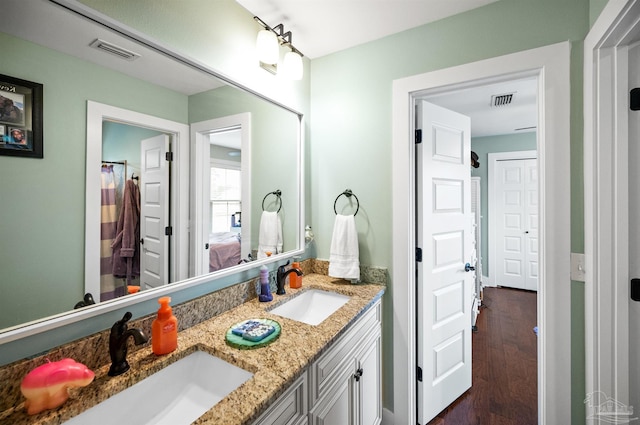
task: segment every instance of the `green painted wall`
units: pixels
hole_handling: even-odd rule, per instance
[[[353,189],[360,199],[361,208],[356,221],[359,230],[361,263],[390,267],[392,259],[392,191],[407,189],[394,187],[391,177],[391,124],[392,82],[397,79],[488,58],[569,40],[572,44],[571,65],[571,133],[571,189],[572,193],[571,228],[572,250],[583,250],[582,101],[582,42],[589,28],[589,4],[587,0],[554,1],[502,0],[483,7],[353,48],[313,60],[311,64],[311,140],[310,167],[312,218],[319,258],[328,258],[333,219],[331,208],[335,196],[346,187]],[[383,324],[383,374],[385,407],[393,409],[392,345],[392,289],[385,294]],[[584,378],[577,376],[571,387],[576,401],[584,394]],[[580,353],[572,353],[572,361],[577,370],[585,370]],[[584,321],[577,311],[572,310],[572,321]],[[391,282],[392,286],[405,284],[401,282]],[[579,299],[580,291],[572,293]]]
[[[589,18],[590,26],[592,26],[597,19],[604,8],[607,4],[609,0],[589,0]]]
[[[0,274],[2,293],[0,300],[0,329],[71,309],[82,298],[84,287],[84,250],[86,109],[87,99],[179,121],[186,122],[187,97],[117,73],[0,33],[0,50],[2,54],[0,73],[43,84],[44,159],[34,159],[0,156],[0,218]]]
[[[479,155],[480,168],[472,169],[471,175],[476,176],[481,178],[481,239],[482,267],[484,276],[490,276],[489,259],[489,238],[488,177],[488,171],[489,165],[487,157],[488,153],[509,152],[531,150],[537,150],[536,132],[525,133],[472,138],[471,143],[471,149]]]
[[[103,122],[103,143],[102,156],[103,160],[116,161],[127,160],[128,175],[125,177],[130,178],[133,170],[140,176],[141,161],[140,141],[149,138],[156,136],[163,133],[154,130],[113,122]]]

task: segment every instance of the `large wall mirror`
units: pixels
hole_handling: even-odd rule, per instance
[[[44,159],[0,156],[0,253],[0,341],[3,335],[65,315],[80,320],[82,312],[112,304],[115,308],[203,282],[252,270],[258,265],[280,260],[302,252],[301,114],[246,89],[197,62],[165,48],[87,8],[68,1],[30,0],[9,0],[3,3],[4,23],[0,31],[0,74],[44,84]],[[113,243],[118,237],[119,217],[130,219],[127,196],[138,191],[140,202],[138,217],[140,238],[134,242],[141,260],[127,260],[118,266],[113,264]],[[265,212],[278,211],[282,232],[282,248],[269,258],[258,258],[260,221]],[[97,305],[73,309],[90,292]],[[129,295],[129,286],[140,288],[140,292]],[[113,226],[116,234],[105,232]]]

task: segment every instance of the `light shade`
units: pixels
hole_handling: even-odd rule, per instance
[[[286,53],[284,57],[283,68],[282,73],[288,78],[292,80],[301,80],[303,75],[303,64],[301,55],[299,53],[292,51]]]
[[[258,32],[256,47],[259,61],[268,64],[277,64],[279,57],[279,45],[277,37],[275,33],[266,29]]]

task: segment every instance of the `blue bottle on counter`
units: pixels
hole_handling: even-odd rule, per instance
[[[269,273],[268,269],[264,264],[260,268],[260,282],[261,288],[259,298],[259,302],[268,302],[273,300],[273,295],[271,294],[269,280]]]

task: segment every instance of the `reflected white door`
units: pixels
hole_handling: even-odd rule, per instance
[[[640,160],[640,146],[638,142],[640,138],[640,111],[630,111],[629,116],[629,221],[629,255],[630,279],[640,278],[640,219],[640,183],[640,169],[637,165]],[[640,306],[640,302],[629,299],[629,360],[629,380],[630,384],[629,393],[629,405],[634,407],[634,417],[637,417],[640,410],[640,363],[635,360],[640,358]],[[636,43],[633,47],[629,48],[629,87],[640,87],[640,44]]]
[[[141,207],[140,230],[141,241],[140,270],[140,283],[142,290],[160,286],[168,283],[169,236],[165,235],[165,229],[169,224],[169,163],[166,159],[166,154],[169,150],[169,135],[160,135],[141,141]]]
[[[417,242],[423,253],[423,261],[417,262],[418,324],[418,366],[422,371],[422,381],[418,380],[418,422],[424,425],[471,387],[471,315],[473,287],[473,274],[465,271],[465,263],[470,262],[472,243],[470,196],[470,121],[467,117],[423,101],[418,101],[418,129],[422,129],[423,141],[416,145],[417,198]]]
[[[496,244],[496,268],[494,280],[496,285],[537,291],[538,283],[538,202],[537,159],[532,159],[498,160],[495,166],[494,195],[495,204],[493,209],[496,215],[496,234],[495,241],[488,241]]]

